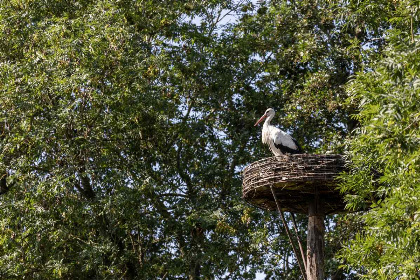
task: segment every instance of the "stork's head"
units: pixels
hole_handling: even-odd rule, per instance
[[[263,116],[256,122],[254,126],[256,126],[260,123],[266,118],[267,118],[267,117],[271,119],[273,118],[275,113],[274,109],[270,108],[268,108],[265,112]]]

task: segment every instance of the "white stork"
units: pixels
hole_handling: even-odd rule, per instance
[[[282,155],[287,153],[290,154],[298,154],[302,153],[302,149],[294,138],[280,129],[269,124],[274,117],[275,111],[270,107],[261,118],[256,122],[254,126],[256,126],[260,123],[265,119],[266,119],[263,126],[262,133],[262,142],[268,145],[273,154],[276,156]]]

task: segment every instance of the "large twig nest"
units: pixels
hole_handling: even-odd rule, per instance
[[[308,202],[313,200],[316,194],[320,196],[319,197],[323,203],[325,213],[329,214],[343,211],[345,205],[342,197],[337,189],[338,183],[337,176],[345,170],[345,163],[341,155],[334,155],[295,154],[297,155],[288,155],[266,158],[255,162],[245,168],[243,172],[243,198],[250,203],[260,208],[270,210],[276,210],[276,205],[270,187],[272,185],[276,193],[278,200],[283,211],[308,214]]]

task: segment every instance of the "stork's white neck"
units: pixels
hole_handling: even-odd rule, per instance
[[[274,114],[270,115],[266,118],[266,119],[264,123],[264,126],[269,126],[272,119],[273,119],[274,115]]]
[[[263,125],[262,136],[262,142],[265,144],[269,144],[270,132],[270,123],[274,116],[275,115],[271,115],[267,117]]]

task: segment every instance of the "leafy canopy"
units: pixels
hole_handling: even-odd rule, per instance
[[[349,201],[351,208],[371,200],[382,199],[364,217],[363,231],[346,244],[341,254],[352,269],[348,274],[340,270],[334,253],[342,247],[342,240],[355,236],[352,228],[335,217],[328,217],[327,273],[329,277],[353,279],[355,271],[371,276],[416,273],[413,264],[418,263],[418,248],[407,249],[418,239],[418,188],[418,82],[418,43],[393,44],[384,54],[388,41],[385,31],[394,29],[396,38],[413,40],[419,23],[415,1],[243,1],[163,1],[105,0],[98,1],[12,0],[0,4],[0,277],[7,279],[157,279],[254,279],[257,270],[277,279],[298,279],[299,272],[289,244],[276,217],[245,204],[241,198],[241,170],[247,164],[270,154],[261,144],[255,121],[267,107],[274,107],[278,113],[279,126],[293,134],[308,152],[342,152],[345,147],[345,137],[360,124],[350,143],[350,152],[354,165],[345,188],[355,194]],[[366,243],[378,247],[379,260],[366,249]],[[306,217],[297,217],[299,230],[305,233]],[[380,175],[378,185],[369,173],[373,167]],[[355,80],[346,88],[349,77],[357,73]],[[391,209],[399,215],[384,214]],[[389,241],[399,240],[393,247]]]
[[[414,42],[405,42],[394,44],[387,48],[383,58],[372,72],[358,75],[349,85],[348,91],[352,93],[351,97],[358,100],[360,112],[356,116],[361,125],[356,131],[356,136],[350,142],[349,154],[353,165],[350,174],[346,175],[341,189],[355,194],[348,196],[348,207],[356,209],[366,206],[371,208],[360,217],[366,226],[341,251],[341,257],[347,261],[352,269],[358,268],[367,279],[413,279],[419,276],[418,266],[420,259],[419,243],[420,239],[420,175],[420,135],[419,131],[420,109],[420,80],[418,74],[420,70],[420,42],[417,37]]]

